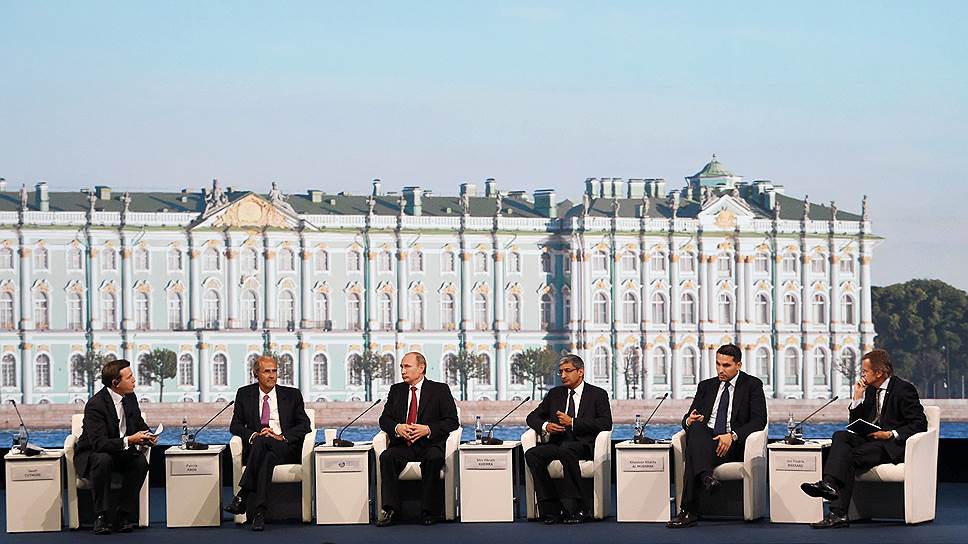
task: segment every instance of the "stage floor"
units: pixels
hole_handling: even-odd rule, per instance
[[[785,544],[819,542],[857,544],[863,542],[920,544],[968,542],[968,483],[941,483],[938,490],[936,521],[909,527],[900,522],[878,522],[855,523],[850,528],[818,531],[802,525],[772,524],[765,519],[750,523],[739,521],[702,521],[694,529],[668,530],[662,524],[618,523],[613,517],[576,526],[549,526],[520,519],[512,523],[441,523],[429,528],[417,525],[401,525],[385,528],[366,526],[320,526],[297,523],[269,523],[264,533],[254,533],[246,527],[240,528],[230,521],[224,521],[220,528],[189,528],[169,529],[165,527],[165,505],[164,488],[151,488],[151,526],[128,535],[94,536],[89,529],[54,533],[6,534],[6,516],[2,518],[0,542],[9,543],[75,543],[131,540],[131,542],[169,544],[175,539],[206,544],[230,544],[255,543],[281,537],[299,543],[371,543],[377,541],[411,542],[419,539],[429,542],[496,544],[500,543],[557,544],[564,542],[588,542],[613,544],[652,542],[732,542],[753,543],[781,542]],[[0,505],[5,511],[7,496],[2,496]]]

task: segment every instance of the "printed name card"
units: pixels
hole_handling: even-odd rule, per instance
[[[784,454],[778,453],[773,455],[773,459],[776,463],[776,471],[806,472],[814,472],[817,468],[817,457],[813,455],[791,454]]]
[[[204,458],[200,458],[192,456],[186,459],[179,456],[169,457],[170,476],[186,476],[209,475],[216,474],[218,458],[213,456],[208,456]]]
[[[324,456],[321,460],[320,467],[320,471],[326,473],[355,472],[361,472],[363,469],[363,459],[361,456],[347,457],[342,457]]]
[[[465,469],[470,470],[503,470],[507,469],[508,458],[504,455],[474,454],[465,454],[462,459]]]
[[[12,481],[35,481],[54,480],[56,466],[52,463],[25,463],[17,462],[15,463],[8,463],[8,465]]]
[[[661,472],[665,471],[665,455],[645,456],[631,456],[627,455],[622,457],[623,461],[622,466],[622,472]]]

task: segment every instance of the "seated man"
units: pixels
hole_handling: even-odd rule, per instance
[[[717,492],[722,484],[712,475],[715,467],[727,462],[742,461],[747,437],[753,432],[763,430],[767,423],[766,401],[761,380],[741,371],[742,361],[742,351],[735,344],[726,344],[717,349],[716,360],[717,376],[700,382],[689,411],[683,418],[682,426],[686,432],[684,457],[685,461],[683,489],[678,515],[666,525],[671,528],[682,528],[695,525],[699,517],[699,486],[712,493]]]
[[[442,498],[435,488],[439,479],[439,473],[445,462],[444,455],[446,441],[450,433],[459,428],[456,404],[447,384],[431,381],[425,377],[427,363],[425,357],[417,352],[408,352],[401,360],[400,366],[403,382],[391,386],[384,409],[379,419],[380,428],[389,436],[388,447],[380,456],[381,480],[382,514],[377,526],[382,527],[394,524],[400,506],[398,476],[408,462],[419,461],[421,466],[422,490],[421,520],[424,525],[432,525],[439,516],[442,504]]]
[[[545,524],[582,522],[585,515],[581,506],[579,461],[593,459],[595,441],[599,432],[612,430],[612,419],[607,392],[603,389],[584,382],[584,362],[578,355],[570,354],[559,359],[558,371],[563,385],[551,389],[539,405],[527,417],[527,425],[541,435],[548,437],[548,442],[531,448],[525,453],[526,463],[532,475],[539,513],[543,518]],[[560,460],[564,477],[557,489],[548,471],[548,464],[554,460]]]
[[[157,438],[148,431],[148,427],[142,416],[134,390],[136,383],[128,360],[109,361],[101,370],[101,379],[104,387],[87,402],[84,409],[83,430],[76,446],[74,462],[79,477],[90,480],[96,516],[94,534],[99,535],[110,534],[112,530],[124,533],[133,531],[138,510],[138,495],[148,472],[148,463],[141,449],[155,444]],[[122,487],[116,499],[111,492],[112,473],[121,473]]]
[[[252,370],[258,382],[239,388],[237,393],[230,429],[232,434],[241,438],[243,442],[243,462],[245,468],[239,482],[240,490],[229,505],[224,508],[226,512],[237,515],[245,513],[253,531],[264,531],[265,514],[275,465],[299,463],[302,446],[311,424],[305,411],[303,398],[299,389],[277,385],[278,365],[275,359],[269,356],[259,356],[255,362]]]
[[[802,490],[811,497],[821,497],[830,501],[829,512],[825,519],[810,525],[817,528],[848,527],[847,515],[856,474],[883,463],[900,463],[904,461],[905,442],[912,434],[927,431],[927,422],[915,385],[893,375],[893,366],[886,350],[876,349],[863,356],[860,380],[855,385],[849,412],[850,421],[862,419],[880,426],[882,430],[863,436],[844,430],[834,433],[830,450],[820,482],[801,484]]]

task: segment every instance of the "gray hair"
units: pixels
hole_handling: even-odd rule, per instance
[[[565,363],[572,363],[576,369],[584,369],[584,363],[580,356],[573,354],[569,353],[569,354],[564,355],[559,359],[558,366]]]

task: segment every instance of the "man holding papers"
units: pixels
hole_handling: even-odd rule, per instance
[[[817,528],[848,527],[847,513],[853,489],[855,474],[884,463],[900,463],[904,461],[905,441],[915,433],[926,431],[927,421],[915,385],[893,375],[893,366],[886,350],[876,349],[864,355],[862,361],[861,378],[855,385],[849,413],[850,429],[834,432],[831,449],[823,473],[823,479],[815,483],[805,483],[800,487],[810,497],[821,497],[830,501],[829,516],[811,526]],[[853,430],[872,431],[865,435]]]

